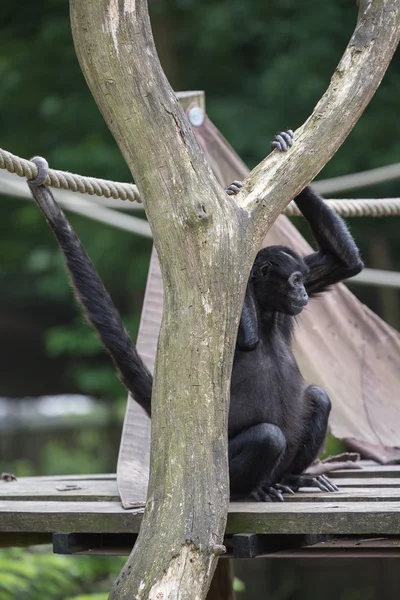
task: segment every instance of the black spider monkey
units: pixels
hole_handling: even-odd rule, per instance
[[[363,267],[357,247],[343,220],[308,186],[295,200],[310,226],[318,245],[318,251],[303,258],[285,246],[271,246],[260,251],[255,260],[248,283],[239,328],[232,373],[228,432],[231,499],[250,497],[258,501],[283,500],[282,492],[294,493],[301,486],[315,486],[327,492],[338,489],[325,476],[313,477],[302,474],[317,457],[325,439],[331,404],[327,393],[318,386],[307,386],[301,375],[291,348],[295,316],[300,313],[310,297],[318,295],[331,285],[359,273]],[[83,306],[87,319],[95,329],[114,362],[121,380],[139,405],[151,416],[152,376],[142,361],[94,267],[71,226],[48,189],[30,182],[31,191],[54,233],[63,252],[77,300]],[[276,136],[272,147],[285,152],[292,144],[293,133],[289,131]],[[231,195],[239,192],[242,184],[235,181],[226,191]],[[44,167],[38,162],[39,176]]]

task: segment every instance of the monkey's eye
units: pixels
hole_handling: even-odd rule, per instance
[[[266,277],[268,273],[268,272],[272,265],[270,262],[266,262],[260,269],[260,274],[261,272],[262,277]]]

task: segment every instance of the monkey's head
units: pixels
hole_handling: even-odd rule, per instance
[[[263,249],[259,252],[254,263],[250,278],[258,304],[263,311],[272,312],[279,312],[294,316],[300,313],[308,301],[308,295],[304,285],[309,271],[308,267],[302,258],[295,252],[289,248],[282,246],[271,246]]]

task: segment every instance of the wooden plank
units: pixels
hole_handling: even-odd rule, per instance
[[[400,538],[396,536],[365,538],[358,536],[345,537],[344,535],[336,538],[331,538],[307,547],[302,547],[297,551],[292,549],[280,551],[270,555],[269,557],[282,558],[300,557],[309,558],[370,558],[400,558]]]
[[[11,500],[22,501],[26,500],[61,501],[96,501],[100,500],[105,501],[119,501],[119,497],[115,475],[113,479],[67,479],[53,478],[49,479],[43,478],[21,478],[16,481],[8,483],[0,482],[0,500]]]
[[[363,537],[353,536],[349,537],[344,536],[337,538],[332,538],[328,540],[324,540],[312,546],[315,548],[332,548],[339,549],[354,548],[355,546],[365,548],[396,548],[400,550],[400,536],[376,537]]]
[[[337,479],[331,476],[330,477],[331,481],[333,481],[337,486],[341,488],[346,487],[358,488],[362,487],[365,488],[388,487],[400,487],[400,478],[384,478],[377,477],[369,478],[355,478],[347,478]]]
[[[21,478],[15,482],[0,482],[0,500],[16,500],[71,501],[91,501],[104,500],[115,501],[119,500],[116,484],[115,475],[101,479],[80,477],[63,479],[58,477],[41,478]],[[388,478],[347,478],[336,480],[332,479],[337,483],[340,491],[334,495],[335,500],[340,501],[351,499],[355,501],[378,498],[382,500],[397,500],[400,496],[400,479]],[[333,496],[312,488],[304,488],[303,492],[294,496],[286,495],[286,501],[331,501]]]
[[[10,501],[0,501],[0,532],[36,532],[55,533],[59,532],[78,533],[137,533],[140,525],[143,509],[125,511],[119,502],[100,501],[96,502],[67,502],[55,501],[51,502],[29,501],[20,502]]]
[[[18,502],[23,502],[31,500],[44,502],[55,501],[83,502],[110,501],[119,502],[119,497],[115,481],[110,482],[87,482],[76,487],[61,486],[59,481],[55,487],[53,483],[47,482],[42,482],[38,485],[33,483],[29,485],[12,485],[4,489],[0,486],[0,500],[6,500]],[[334,502],[386,501],[391,502],[400,501],[400,487],[351,487],[343,486],[335,494],[327,493],[311,488],[305,488],[300,492],[293,495],[285,494],[285,502]]]
[[[347,537],[343,536],[335,537],[329,536],[283,535],[240,534],[225,537],[223,542],[227,551],[221,558],[255,558],[261,556],[269,558],[280,557],[310,557],[315,558],[330,557],[343,558],[400,557],[400,538],[395,536],[367,538],[356,536]],[[99,555],[113,555],[126,556],[130,554],[136,538],[136,534],[53,534],[53,551],[60,554]]]
[[[312,547],[306,547],[293,550],[281,551],[271,554],[263,555],[263,558],[273,559],[278,558],[297,558],[328,559],[350,559],[348,558],[358,559],[362,558],[369,559],[384,559],[388,558],[397,559],[400,557],[400,548],[357,548],[357,547],[341,549],[328,548],[320,549]]]
[[[6,482],[0,481],[0,500],[14,500],[19,501],[32,500],[55,501],[118,501],[119,497],[116,485],[115,475],[96,476],[38,477],[22,478],[15,482]],[[312,488],[305,488],[295,496],[285,495],[286,502],[297,502],[332,501],[332,497],[337,501],[366,501],[370,500],[395,501],[400,498],[400,478],[356,478],[331,479],[339,485],[339,491],[333,496]]]
[[[311,558],[315,559],[322,558],[346,559],[351,558],[374,558],[400,558],[400,549],[392,548],[385,549],[379,548],[362,548],[342,549],[336,550],[332,548],[322,549],[317,550],[312,547],[306,547],[304,548],[276,552],[269,554],[264,554],[260,557],[266,559],[283,558]],[[90,549],[74,553],[74,556],[84,555],[97,556],[129,556],[131,552],[130,548],[121,546],[106,548],[108,547]],[[230,553],[225,554],[220,557],[222,559],[234,558]]]
[[[384,501],[391,502],[400,501],[400,487],[387,488],[379,487],[372,488],[354,487],[344,487],[339,487],[339,492],[327,493],[311,488],[305,488],[300,492],[294,495],[284,494],[285,502],[363,502]],[[340,482],[337,484],[340,486]]]
[[[396,502],[316,502],[312,503],[304,502],[291,502],[289,503],[277,503],[261,504],[239,503],[231,504],[228,517],[227,532],[255,533],[308,534],[339,534],[343,535],[356,534],[400,534],[400,503]]]
[[[137,534],[103,534],[93,533],[89,534],[75,533],[52,533],[53,553],[58,554],[66,554],[68,555],[80,553],[92,553],[94,550],[108,554],[110,550],[116,548],[120,549],[124,548],[128,555],[136,542]]]
[[[320,543],[327,540],[330,536],[288,535],[273,535],[251,534],[234,534],[230,540],[230,536],[223,540],[227,550],[234,558],[255,558],[259,556],[280,551],[293,551],[305,546],[309,546]]]
[[[20,477],[22,478],[17,477],[17,481],[24,481],[28,482],[33,481],[80,481],[105,480],[116,480],[116,473],[107,473],[105,474],[83,474],[75,474],[50,476]],[[0,485],[6,482],[0,481]]]
[[[378,465],[370,461],[360,461],[363,469],[354,469],[340,470],[332,472],[329,477],[333,479],[346,479],[350,478],[355,479],[376,478],[398,478],[400,483],[400,465]],[[76,474],[52,476],[28,477],[18,478],[18,481],[30,482],[31,481],[82,481],[105,480],[113,481],[116,480],[116,473],[107,473],[105,474],[85,474],[87,475]],[[0,489],[4,482],[0,482]]]
[[[65,500],[86,500],[90,501],[105,500],[118,501],[119,497],[117,491],[115,475],[99,479],[78,477],[78,478],[43,477],[21,478],[17,481],[9,482],[0,481],[0,499],[33,500],[41,499],[50,501]],[[335,494],[335,498],[346,499],[352,494],[358,498],[383,497],[390,492],[391,498],[397,499],[399,493],[396,488],[400,489],[400,478],[350,478],[336,479],[332,478],[340,488],[340,492]],[[290,501],[295,500],[304,501],[328,499],[332,498],[331,494],[325,494],[314,488],[303,488],[301,493],[294,496],[287,495],[286,499]]]
[[[228,518],[227,533],[305,534],[339,534],[343,535],[356,534],[400,535],[400,502],[289,502],[287,503],[231,503]],[[0,532],[31,532],[110,533],[137,533],[140,525],[143,510],[125,511],[118,502],[40,502],[28,501],[24,502],[0,501]]]
[[[335,538],[326,535],[326,539],[320,542],[311,541],[311,545],[307,545],[299,543],[296,548],[296,539],[300,537],[300,543],[302,536],[282,536],[258,535],[254,537],[264,540],[265,547],[268,551],[268,542],[269,538],[277,538],[278,542],[278,547],[273,548],[269,551],[256,554],[253,556],[263,556],[267,558],[340,558],[400,558],[400,538],[396,536],[382,537],[377,537],[364,539],[359,536],[346,537],[342,536]],[[294,538],[295,542],[292,547],[279,549],[279,543],[285,545],[285,538]],[[304,536],[304,539],[311,538],[313,536]],[[263,549],[261,544],[260,549]]]
[[[400,477],[400,465],[385,465],[369,464],[365,464],[361,462],[362,468],[360,469],[349,469],[339,470],[331,472],[330,476],[337,478],[370,477],[378,476],[379,477]]]
[[[312,559],[325,558],[345,559],[352,558],[400,558],[400,548],[365,548],[335,549],[331,548],[321,549],[314,549],[314,547],[306,547],[292,550],[280,551],[261,555],[262,558],[274,559],[275,558],[314,558]],[[74,555],[107,556],[129,556],[131,552],[131,548],[120,546],[118,547],[105,547],[88,549],[74,553]],[[223,559],[233,558],[233,554],[228,553],[219,557]]]

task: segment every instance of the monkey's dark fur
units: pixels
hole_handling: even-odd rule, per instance
[[[344,223],[311,188],[307,188],[294,200],[310,225],[319,250],[303,258],[291,249],[281,246],[266,247],[257,254],[248,283],[239,329],[232,374],[229,419],[229,461],[231,498],[249,497],[260,501],[283,500],[282,491],[293,493],[302,485],[315,486],[328,492],[337,489],[326,477],[310,477],[302,474],[317,457],[325,439],[331,405],[327,392],[316,386],[307,386],[300,372],[291,348],[295,318],[307,303],[308,299],[327,290],[331,285],[359,273],[363,267],[356,245]],[[151,416],[152,377],[136,351],[108,294],[78,238],[48,190],[41,185],[30,189],[55,235],[64,254],[77,299],[84,309],[88,320],[96,330],[114,362],[122,381],[139,405]],[[292,140],[292,131],[276,137],[274,144],[279,150],[287,150]],[[230,194],[239,192],[241,184],[235,181],[227,190]]]

